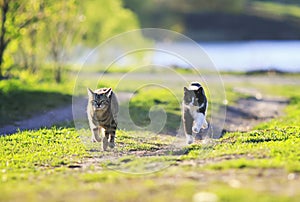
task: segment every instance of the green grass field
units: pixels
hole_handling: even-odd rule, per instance
[[[291,100],[285,111],[285,115],[265,123],[261,123],[251,131],[244,133],[227,133],[220,139],[201,142],[187,146],[182,144],[183,139],[168,135],[157,135],[149,131],[117,131],[116,150],[102,152],[99,144],[89,142],[90,131],[68,128],[53,128],[19,132],[13,135],[0,137],[0,201],[176,201],[204,201],[204,197],[213,197],[215,201],[299,201],[300,195],[298,191],[300,186],[300,97],[299,86],[292,84],[259,84],[239,83],[260,89],[264,94],[285,96]],[[6,102],[19,104],[18,97],[29,93],[28,97],[37,96],[36,100],[43,103],[48,101],[42,98],[47,96],[48,100],[57,99],[55,105],[65,104],[72,92],[63,86],[57,87],[21,88],[18,83],[11,87],[7,87],[7,81],[1,81],[1,106],[10,105]],[[180,110],[177,106],[176,99],[171,96],[163,96],[168,92],[160,91],[156,94],[149,90],[140,91],[131,103],[132,111],[147,110],[154,104],[161,105],[166,111],[169,118],[163,132],[174,129],[173,122],[180,120]],[[240,96],[231,90],[236,83],[225,86],[229,94],[228,98],[231,103]],[[134,121],[138,124],[148,124],[148,116],[133,114]],[[2,107],[1,122],[7,111],[14,111],[19,109]],[[25,100],[26,110],[31,111],[31,105],[37,105]]]

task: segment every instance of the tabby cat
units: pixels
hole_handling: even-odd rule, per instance
[[[188,88],[184,87],[184,95],[182,107],[183,113],[182,119],[187,143],[190,144],[194,142],[194,139],[192,135],[193,133],[195,134],[199,133],[201,128],[207,128],[208,126],[205,115],[206,115],[207,105],[207,98],[206,98],[204,90],[200,83],[196,82],[192,82]]]
[[[114,148],[116,142],[114,142],[117,126],[117,117],[119,105],[116,96],[111,88],[104,88],[98,89],[94,91],[88,88],[88,101],[87,112],[89,123],[90,128],[92,133],[92,142],[101,142],[101,138],[103,138],[103,150],[107,150],[107,147]]]

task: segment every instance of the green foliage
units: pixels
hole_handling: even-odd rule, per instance
[[[165,27],[170,28],[177,31],[182,32],[185,26],[183,20],[184,22],[184,15],[192,13],[205,12],[213,12],[211,11],[220,12],[241,12],[244,8],[246,0],[226,0],[221,2],[217,0],[205,1],[207,0],[192,0],[188,2],[181,0],[175,0],[171,2],[167,0],[165,0],[154,2],[150,0],[145,0],[142,2],[138,0],[124,0],[125,6],[131,9],[137,13],[141,22],[143,27],[150,27],[154,25],[160,25],[161,27]],[[159,16],[160,20],[158,22],[154,16]]]
[[[131,11],[123,8],[122,0],[104,1],[80,1],[74,0],[58,1],[48,0],[44,1],[38,0],[33,0],[27,1],[19,0],[3,1],[8,3],[8,11],[5,15],[7,20],[4,23],[5,33],[1,33],[4,37],[4,41],[0,43],[0,53],[3,51],[4,55],[0,54],[0,78],[3,70],[5,75],[12,75],[11,69],[16,68],[19,70],[28,69],[33,73],[50,63],[53,67],[52,77],[57,82],[61,82],[66,64],[74,47],[85,44],[94,47],[105,40],[114,35],[137,28],[139,27],[137,19]]]
[[[3,76],[3,69],[9,68],[13,63],[12,61],[13,59],[11,55],[13,53],[17,50],[17,41],[20,40],[23,31],[29,26],[39,20],[40,15],[38,15],[39,11],[39,8],[35,6],[32,7],[28,6],[33,3],[40,4],[36,1],[10,0],[12,1],[2,0],[0,6],[1,21],[0,44],[0,78],[4,77]]]
[[[269,27],[275,29],[279,32],[287,25],[294,28],[297,33],[297,25],[299,21],[299,1],[295,0],[286,0],[282,1],[274,0],[222,0],[224,1],[214,0],[207,1],[205,0],[191,0],[187,1],[181,0],[172,0],[174,1],[164,0],[157,1],[149,0],[140,1],[138,0],[124,0],[125,6],[129,8],[138,15],[142,27],[162,27],[186,34],[196,40],[245,40],[246,38],[257,39],[262,39],[261,34],[259,31],[265,27]],[[214,23],[215,26],[207,27],[208,25],[201,27],[197,26],[197,21],[205,21],[205,16],[211,16],[211,23],[218,22],[218,18],[223,18],[223,25],[229,25],[222,28],[222,24]],[[237,28],[240,32],[246,31],[242,35],[237,32],[231,33],[232,28],[228,28],[235,24],[238,24]],[[270,32],[269,36],[264,36],[265,38],[274,39],[274,35]],[[250,28],[250,24],[256,24],[258,30]],[[283,36],[279,39],[288,39],[289,37],[282,32]],[[280,25],[275,27],[269,22],[273,22]],[[216,36],[216,32],[222,32],[221,36]],[[241,25],[246,21],[249,27]],[[293,35],[294,39],[297,39],[297,35]],[[161,20],[157,21],[157,16]],[[258,24],[262,24],[261,28]],[[250,35],[247,34],[250,30]],[[234,18],[234,24],[232,21]],[[245,38],[245,34],[248,36]]]
[[[93,0],[91,1],[83,1],[81,5],[84,13],[84,21],[83,25],[85,30],[84,39],[85,42],[93,47],[113,36],[124,32],[139,28],[139,24],[137,19],[133,12],[127,9],[124,9],[121,0],[105,1],[107,0]]]
[[[268,15],[275,16],[282,19],[287,18],[300,18],[300,7],[299,5],[291,4],[285,4],[274,2],[262,2],[256,1],[252,3],[252,8],[257,12],[265,13]]]

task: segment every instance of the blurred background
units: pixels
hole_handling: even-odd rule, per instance
[[[94,53],[97,59],[90,58],[86,63],[86,56],[100,44],[119,34],[129,31],[149,27],[166,29],[188,36],[203,48],[220,72],[272,73],[277,74],[286,73],[295,73],[300,71],[300,2],[295,0],[148,0],[91,0],[87,1],[71,0],[58,1],[54,0],[0,0],[0,112],[0,125],[5,125],[49,110],[59,106],[70,105],[76,81],[76,77],[84,62],[92,67],[86,69],[86,74],[81,83],[82,90],[78,95],[86,95],[86,86],[92,86],[91,80],[98,81],[103,72],[107,73],[99,86],[114,86],[123,73],[133,70],[129,62],[121,68],[110,68],[109,72],[102,67],[99,61],[102,55],[102,63],[107,63],[104,52]],[[165,54],[152,54],[152,61],[168,66],[185,73],[186,68],[181,62]],[[134,44],[149,44],[142,34],[125,40],[124,47]],[[197,58],[196,52],[191,45],[178,42],[173,49],[183,49],[185,53]],[[133,91],[137,85],[130,80],[127,85],[123,85],[119,91]],[[118,46],[113,49],[108,49],[108,54],[118,54]],[[140,78],[145,78],[137,76],[136,81]]]
[[[215,63],[219,70],[232,71],[254,71],[259,70],[270,71],[299,71],[300,58],[298,55],[300,48],[299,38],[300,24],[300,12],[299,1],[291,0],[223,0],[225,1],[213,0],[209,1],[203,0],[191,0],[187,1],[181,0],[147,0],[142,2],[138,0],[124,0],[124,5],[136,14],[140,23],[141,27],[153,27],[170,29],[181,33],[191,38],[199,43],[205,50]]]
[[[295,40],[299,39],[299,19],[300,15],[299,4],[300,2],[295,0],[226,0],[222,1],[216,0],[207,1],[203,0],[190,0],[186,1],[182,0],[146,0],[142,2],[138,0],[124,0],[124,6],[134,12],[137,16],[142,27],[159,27],[173,30],[184,34],[197,41],[222,41],[253,40]]]
[[[68,0],[61,2],[50,0],[0,0],[1,12],[0,53],[0,78],[7,78],[19,75],[20,70],[26,70],[27,74],[36,73],[42,69],[52,75],[49,79],[53,79],[59,84],[62,80],[62,73],[68,69],[70,62],[77,61],[79,57],[90,51],[102,42],[117,34],[134,29],[150,27],[168,29],[184,34],[199,43],[214,61],[218,69],[225,71],[249,71],[258,70],[299,71],[300,59],[297,54],[300,50],[300,2],[295,0],[207,0],[116,0],[111,1],[99,0],[82,1]]]

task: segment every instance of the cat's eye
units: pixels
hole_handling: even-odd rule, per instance
[[[192,99],[189,95],[187,98],[186,96],[186,100],[189,102],[193,100]]]

